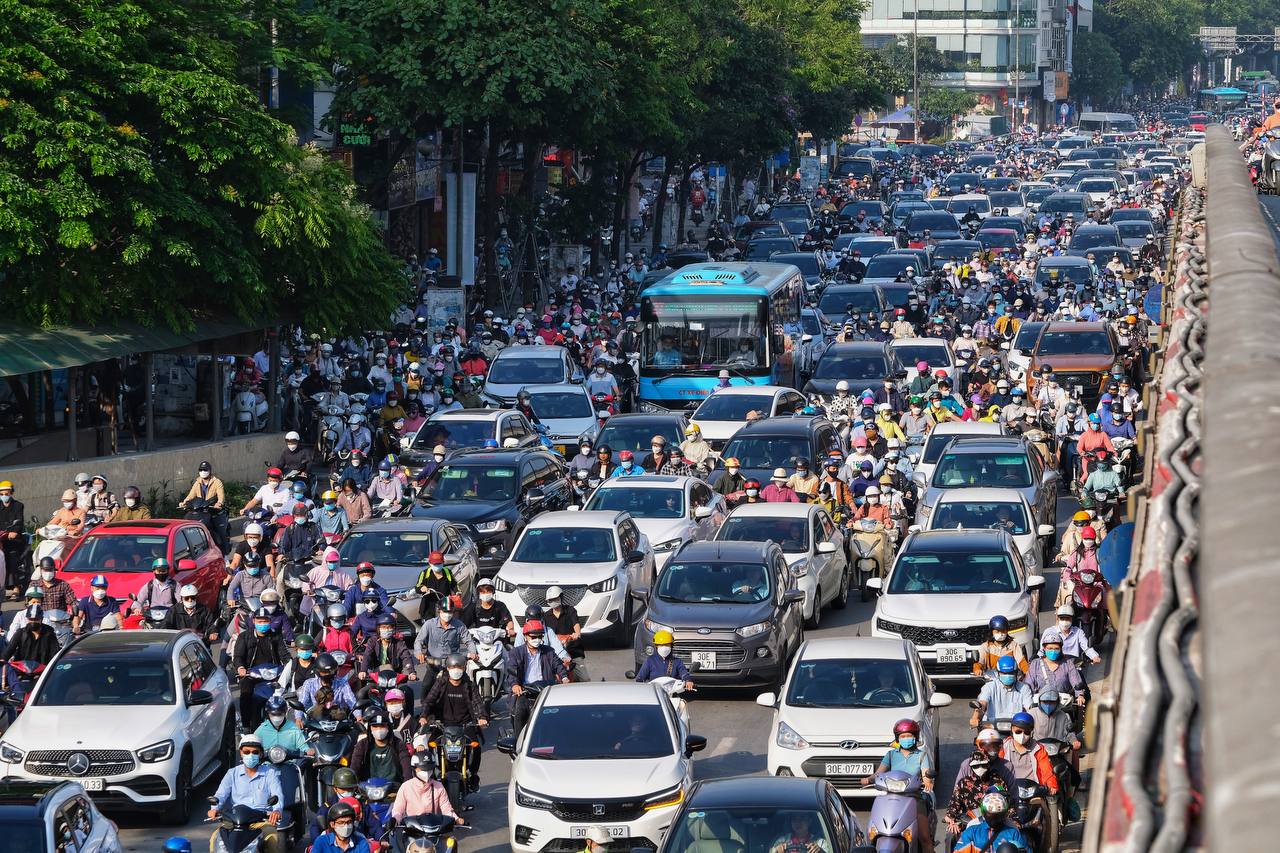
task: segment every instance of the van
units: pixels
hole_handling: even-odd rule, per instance
[[[1131,114],[1110,112],[1086,112],[1081,114],[1078,128],[1081,133],[1099,131],[1105,133],[1113,132],[1124,133],[1135,133],[1138,129],[1137,122]]]

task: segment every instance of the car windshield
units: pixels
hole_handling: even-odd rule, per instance
[[[1040,213],[1073,213],[1082,216],[1086,214],[1086,204],[1083,198],[1062,197],[1058,198],[1049,197],[1042,204]]]
[[[793,707],[838,708],[898,708],[912,706],[917,702],[914,680],[909,664],[903,660],[859,659],[811,659],[799,661],[793,670],[786,697],[786,704]]]
[[[932,516],[930,530],[951,529],[990,529],[1005,530],[1012,535],[1024,535],[1030,532],[1027,516],[1023,503],[1016,501],[978,501],[967,500],[941,502]]]
[[[848,380],[852,388],[855,383],[880,382],[890,373],[884,356],[879,354],[844,353],[833,349],[823,354],[813,378],[818,379]]]
[[[1000,191],[988,194],[991,202],[994,207],[1005,208],[1023,207],[1025,203],[1022,193],[1014,191]]]
[[[953,214],[941,211],[922,210],[912,214],[906,224],[909,230],[913,232],[921,232],[926,229],[933,231],[958,231],[960,225]]]
[[[794,253],[783,259],[775,259],[775,261],[789,263],[797,267],[804,276],[809,277],[820,277],[823,271],[818,262],[816,255],[808,253]]]
[[[810,523],[807,517],[776,517],[753,515],[728,517],[722,526],[716,538],[721,541],[738,541],[761,542],[771,540],[779,544],[783,551],[789,553],[806,553],[809,548],[809,531]]]
[[[984,554],[967,551],[953,551],[935,552],[913,551],[900,556],[889,579],[888,590],[889,594],[918,594],[925,593],[958,594],[994,594],[1019,592],[1019,586],[1012,562],[1008,555],[1002,553]]]
[[[70,654],[61,658],[45,672],[34,702],[39,707],[105,705],[127,706],[146,705],[173,705],[176,701],[175,685],[170,662],[166,658],[113,660],[102,655],[80,655]]]
[[[1026,455],[1022,453],[1011,453],[943,452],[930,485],[941,488],[983,487],[1006,488],[1025,488],[1032,484],[1030,469]]]
[[[772,237],[758,240],[754,240],[749,243],[744,256],[745,260],[763,261],[768,260],[773,254],[794,252],[797,248],[795,242],[789,237]]]
[[[516,493],[516,471],[511,467],[464,466],[445,464],[428,479],[420,495],[421,498],[439,503],[454,501],[487,501],[498,502],[512,500]]]
[[[919,361],[925,361],[933,368],[951,365],[951,361],[945,346],[928,344],[893,344],[892,349],[900,364],[914,368]]]
[[[750,469],[767,468],[771,470],[777,467],[791,468],[797,459],[813,460],[807,440],[796,437],[762,436],[733,438],[721,454],[723,458],[737,458],[743,468]]]
[[[875,290],[868,287],[854,290],[843,290],[836,288],[828,288],[823,294],[819,302],[819,309],[827,316],[833,318],[843,318],[846,313],[847,307],[851,305],[854,311],[865,312],[878,312],[880,308],[879,297]]]
[[[489,371],[488,381],[492,384],[551,384],[567,381],[563,364],[560,358],[531,358],[524,355],[519,357],[497,358]]]
[[[531,394],[531,406],[540,419],[577,419],[594,417],[591,403],[580,387],[572,391],[545,391]]]
[[[525,532],[512,558],[516,561],[530,563],[585,563],[608,562],[617,559],[612,529],[595,528],[529,527]]]
[[[1016,233],[991,230],[984,230],[979,232],[976,236],[978,241],[986,248],[998,247],[999,248],[1013,248],[1018,246],[1019,242]]]
[[[1116,233],[1110,229],[1087,232],[1077,232],[1072,238],[1070,245],[1071,250],[1087,249],[1099,246],[1114,245]]]
[[[1085,192],[1109,192],[1116,189],[1115,181],[1110,179],[1082,179],[1077,186],[1078,191]]]
[[[764,563],[716,563],[675,561],[662,572],[658,582],[656,593],[661,600],[677,603],[758,603],[768,600],[772,590],[769,573]]]
[[[656,705],[613,705],[591,704],[571,705],[545,704],[533,721],[528,739],[527,756],[542,760],[582,760],[653,759],[673,755],[674,749],[670,727],[662,710]]]
[[[846,849],[835,845],[821,808],[816,806],[804,809],[763,807],[759,806],[735,808],[688,808],[682,811],[680,823],[673,827],[663,848],[666,853],[700,853],[707,850],[765,851],[787,853],[805,853],[812,850]],[[788,844],[798,830],[811,838],[807,844]]]
[[[1037,272],[1037,280],[1042,283],[1051,281],[1056,282],[1066,281],[1075,284],[1088,284],[1092,279],[1092,271],[1088,265],[1077,266],[1073,265],[1063,265],[1061,266],[1042,266]]]
[[[1133,221],[1123,221],[1115,224],[1118,231],[1122,238],[1144,238],[1153,233],[1153,229],[1150,223],[1139,220]]]
[[[584,509],[591,510],[626,511],[636,518],[669,519],[681,518],[684,513],[684,494],[681,488],[653,488],[629,487],[625,485],[599,487],[592,495]]]
[[[929,436],[926,441],[921,460],[924,464],[936,464],[946,446],[957,437],[957,433],[944,433],[935,429]]]
[[[151,572],[153,560],[168,556],[168,538],[163,535],[90,535],[73,552],[62,567],[62,572],[140,572]]]
[[[916,272],[919,264],[915,256],[886,253],[877,256],[868,263],[866,278],[881,278],[896,277],[898,273],[903,272],[910,266]]]
[[[670,442],[680,443],[684,439],[680,425],[673,420],[670,424],[638,423],[625,419],[617,420],[610,418],[596,441],[596,446],[607,444],[615,454],[625,450],[648,452],[654,435],[662,435]]]
[[[443,445],[450,450],[462,448],[482,448],[486,440],[496,439],[495,421],[485,419],[449,419],[445,421],[428,420],[416,433],[412,447],[414,451],[428,452],[438,445]]]
[[[1104,331],[1079,331],[1071,332],[1046,330],[1041,337],[1036,352],[1038,357],[1061,355],[1109,355],[1113,352],[1110,340]]]
[[[991,209],[991,204],[988,198],[984,197],[982,198],[954,199],[949,202],[947,208],[952,214],[962,215],[966,214],[971,208],[977,213],[989,213]]]
[[[430,532],[366,531],[356,529],[348,533],[338,548],[342,565],[353,568],[363,562],[369,562],[378,565],[407,565],[416,566],[425,564],[429,555],[434,549]]]
[[[768,415],[773,413],[773,397],[769,395],[713,394],[702,403],[693,415],[693,419],[725,421],[730,420],[736,421],[744,420],[748,412],[755,411]]]
[[[734,365],[740,369],[761,367],[769,362],[761,320],[761,298],[746,296],[738,298],[690,295],[676,295],[643,299],[643,307],[646,318],[643,351],[648,354],[648,365],[678,371],[682,368],[707,368]]]

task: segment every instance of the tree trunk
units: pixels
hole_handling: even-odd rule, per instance
[[[676,193],[675,202],[678,206],[678,218],[676,232],[675,243],[680,244],[684,242],[685,234],[685,220],[687,208],[686,202],[689,192],[690,176],[695,164],[682,165],[682,178]]]
[[[603,269],[603,241],[601,235],[601,229],[604,223],[595,220],[593,205],[591,220],[591,232],[589,242],[591,249],[589,273],[593,278],[599,276]],[[591,165],[590,179],[591,193],[591,198],[602,198],[605,192],[605,172],[600,166],[601,160],[597,155],[593,155],[590,161]]]
[[[617,183],[617,195],[614,208],[614,228],[615,238],[614,257],[621,262],[621,250],[625,239],[629,247],[630,234],[629,229],[629,203],[631,186],[640,165],[644,160],[644,153],[636,150],[626,163],[619,163],[619,179]]]
[[[623,219],[623,212],[626,204],[627,182],[627,172],[626,163],[622,161],[614,162],[614,185],[615,189],[612,212],[610,220],[614,237],[611,247],[610,256],[613,261],[621,262],[622,249],[627,233]]]
[[[521,227],[520,246],[515,253],[523,258],[522,264],[521,285],[524,296],[523,303],[537,302],[540,296],[537,291],[537,279],[535,273],[539,263],[538,252],[533,225],[536,215],[536,203],[537,199],[536,184],[537,170],[541,163],[542,144],[531,133],[525,136],[523,157],[524,177],[522,191],[526,204],[526,218]]]
[[[667,195],[667,187],[673,171],[673,158],[669,154],[663,158],[665,163],[661,181],[656,196],[654,209],[651,254],[656,254],[659,250],[659,246],[664,242],[663,237],[664,220]]]

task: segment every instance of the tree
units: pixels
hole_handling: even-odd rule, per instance
[[[911,96],[914,80],[917,76],[922,86],[937,79],[944,72],[948,70],[951,64],[941,52],[937,50],[935,39],[920,40],[913,56],[913,45],[914,35],[908,34],[877,50],[874,57],[878,65],[880,82],[887,92]]]
[[[1075,96],[1083,99],[1095,106],[1107,106],[1119,98],[1126,81],[1120,55],[1113,45],[1109,37],[1102,33],[1081,31],[1076,34],[1073,51],[1072,91]]]
[[[947,121],[955,116],[966,114],[977,105],[977,94],[961,89],[936,86],[929,86],[921,93],[920,104],[921,112]]]
[[[111,317],[188,329],[212,311],[271,322],[284,312],[312,326],[340,330],[386,321],[405,285],[367,210],[354,201],[352,185],[338,166],[296,145],[289,128],[270,115],[238,77],[243,41],[262,37],[234,0],[0,0],[0,278],[0,311],[32,325],[90,323]]]
[[[1197,0],[1113,0],[1108,4],[1095,7],[1095,31],[1107,35],[1120,56],[1124,69],[1134,82],[1148,88],[1161,85],[1177,79],[1198,60],[1200,53],[1197,39],[1198,27],[1204,22],[1204,8]]]

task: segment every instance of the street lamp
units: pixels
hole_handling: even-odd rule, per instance
[[[1015,0],[1014,35],[1014,57],[1013,68],[1015,95],[1015,107],[1011,110],[1012,125],[1016,128],[1018,124],[1017,119],[1017,112],[1020,100],[1020,0]]]

